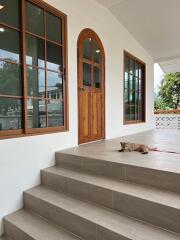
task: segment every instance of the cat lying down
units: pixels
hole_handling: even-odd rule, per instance
[[[151,151],[156,151],[156,148],[153,149],[148,147],[148,146],[141,144],[132,143],[128,142],[120,142],[121,148],[119,151],[120,152],[131,152],[135,151],[139,152],[143,154],[148,154],[150,150]]]

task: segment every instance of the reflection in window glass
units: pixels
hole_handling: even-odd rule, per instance
[[[143,65],[139,64],[139,78],[143,77],[142,76],[142,66]]]
[[[0,98],[0,130],[12,130],[21,129],[22,127],[22,104],[21,100],[17,99],[7,98]]]
[[[126,121],[130,120],[130,108],[128,104],[126,104],[125,107],[125,117]]]
[[[57,99],[61,98],[62,100],[63,96],[63,92],[62,75],[59,73],[57,73],[48,71],[47,74],[47,86],[48,98]]]
[[[33,65],[41,67],[45,67],[45,53],[44,51],[45,45],[44,41],[38,38],[28,35],[27,34],[26,42],[26,46],[27,50],[26,55],[26,63],[30,65]]]
[[[47,42],[47,69],[57,71],[62,71],[62,48],[60,46],[53,44],[49,42]]]
[[[64,106],[62,101],[58,100],[51,99],[51,101],[50,99],[47,106],[48,108],[48,126],[50,127],[63,126],[64,124]]]
[[[90,38],[88,38],[84,40],[83,45],[83,58],[90,60],[91,60],[92,54],[92,50],[91,52],[92,46],[92,39]]]
[[[130,67],[129,72],[130,74],[134,74],[134,60],[132,59],[130,59]]]
[[[61,37],[61,19],[50,13],[48,13],[46,14],[47,28],[47,39],[52,40],[50,41],[54,41],[60,44],[62,42]]]
[[[0,62],[0,94],[3,95],[22,96],[21,76],[21,67],[19,67],[19,65],[9,63],[5,62]]]
[[[100,88],[101,78],[101,69],[97,67],[94,67],[94,87],[99,88]]]
[[[28,67],[27,72],[28,90],[28,96],[31,96],[44,98],[45,96],[45,72],[44,70]]]
[[[27,103],[28,117],[28,128],[42,128],[46,127],[46,107],[45,100],[37,99],[29,99]]]
[[[99,63],[100,63],[101,52],[96,42],[93,42],[94,56],[94,62]]]
[[[91,65],[87,64],[88,63],[83,63],[83,85],[86,86],[91,86]]]
[[[138,77],[138,72],[139,74],[138,69],[139,71],[138,67],[139,69],[138,65],[138,64],[139,63],[135,62],[135,76]]]
[[[13,26],[17,28],[21,27],[20,26],[20,15],[19,11],[20,7],[20,1],[18,0],[0,0],[0,5],[4,7],[0,10],[0,22]]]
[[[0,60],[7,60],[12,61],[18,63],[20,62],[20,35],[18,31],[10,29],[5,27],[1,27],[2,30],[0,32]]]
[[[31,2],[26,1],[26,28],[29,32],[42,36],[44,36],[44,11],[40,8],[35,5],[30,3]]]
[[[22,96],[21,75],[21,67],[18,65],[5,62],[0,62],[0,94],[5,95]]]

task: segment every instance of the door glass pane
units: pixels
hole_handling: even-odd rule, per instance
[[[62,99],[63,97],[63,86],[62,75],[60,73],[56,73],[48,71],[47,74],[47,92],[48,96],[47,97],[51,99]]]
[[[28,96],[39,97],[44,98],[45,96],[45,72],[44,70],[28,67],[27,72],[28,90]]]
[[[46,14],[47,26],[47,39],[54,41],[58,43],[61,43],[62,42],[61,31],[61,19],[57,17],[50,13],[48,13]]]
[[[0,98],[0,130],[12,130],[21,129],[22,127],[22,101],[18,99],[8,98]]]
[[[48,106],[47,104],[48,110],[48,126],[50,127],[63,126],[64,124],[64,107],[63,102],[59,100],[51,99],[52,100],[48,100]]]
[[[0,36],[0,60],[7,60],[12,61],[18,63],[20,62],[20,35],[18,31],[3,27],[1,27]]]
[[[101,69],[97,67],[94,67],[94,87],[96,88],[100,88],[101,86],[100,87],[101,83]]]
[[[62,47],[59,46],[51,43],[49,42],[47,42],[47,68],[50,70],[58,71],[62,71]]]
[[[40,8],[35,5],[30,3],[31,2],[26,1],[26,25],[27,23],[26,28],[29,32],[42,36],[44,36],[44,13],[43,9]]]
[[[21,77],[21,68],[19,65],[7,63],[8,62],[0,62],[0,94],[5,95],[22,96],[22,92]]]
[[[44,40],[42,40],[38,38],[28,35],[27,36],[26,41],[27,47],[26,60],[26,64],[38,66],[44,68],[45,66],[45,44]]]
[[[96,42],[93,42],[94,57],[94,62],[99,63],[100,63],[101,53],[101,52]]]
[[[18,0],[0,0],[0,4],[2,7],[2,9],[0,11],[0,22],[5,23],[9,25],[11,25],[15,27],[19,28],[20,24],[20,10],[19,12],[20,6],[20,1]]]
[[[91,86],[91,65],[87,64],[88,63],[83,63],[83,85],[86,86]]]
[[[46,127],[46,107],[45,100],[37,99],[29,99],[27,103],[28,117],[28,128],[42,128]]]
[[[85,59],[91,60],[92,54],[91,50],[92,48],[92,39],[90,38],[88,38],[84,40],[83,45],[83,58],[87,58]]]

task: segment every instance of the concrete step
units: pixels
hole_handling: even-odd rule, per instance
[[[47,219],[53,223],[62,227],[73,233],[86,240],[153,240],[180,240],[180,236],[162,229],[153,226],[141,221],[135,219],[116,211],[103,207],[99,205],[77,199],[67,194],[54,191],[44,186],[40,186],[27,191],[24,194],[24,204],[25,208]]]
[[[5,216],[4,222],[5,230],[6,234],[14,240],[80,240],[79,238],[72,234],[62,229],[61,228],[51,224],[44,219],[25,210],[20,210],[6,217]],[[8,237],[6,240],[10,240]]]
[[[90,157],[70,154],[69,153],[57,152],[56,155],[56,164],[61,167],[66,167],[74,169],[80,169],[78,170],[88,171],[95,174],[102,175],[127,181],[136,183],[155,187],[160,188],[171,191],[180,193],[180,174],[175,172],[169,171],[165,169],[161,169],[161,166],[156,165],[156,168],[152,168],[148,166],[148,163],[143,166],[132,164],[125,164],[121,162],[113,161],[112,157],[108,160],[98,159]]]
[[[64,168],[52,167],[42,171],[42,183],[47,186],[57,191],[63,191],[68,193],[81,199],[85,199],[89,201],[95,202],[104,206],[124,213],[128,215],[174,232],[180,233],[180,194],[167,191],[146,186],[118,180],[105,177],[75,170]]]

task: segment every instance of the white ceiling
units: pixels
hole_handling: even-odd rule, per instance
[[[180,59],[176,59],[174,60],[167,61],[163,62],[160,62],[159,64],[164,73],[175,72],[180,72]]]
[[[162,62],[176,59],[180,59],[180,0],[96,0],[100,3],[109,9],[113,14],[128,30],[141,44],[149,53],[153,57],[155,62]],[[179,65],[180,60],[176,61]],[[180,72],[180,66],[179,69]]]

